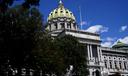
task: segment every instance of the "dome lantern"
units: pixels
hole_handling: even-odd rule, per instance
[[[58,9],[59,8],[64,8],[64,6],[62,0],[60,0],[59,3]]]

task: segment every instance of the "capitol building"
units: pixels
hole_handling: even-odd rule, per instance
[[[52,10],[47,19],[47,24],[46,29],[50,31],[49,34],[54,37],[61,37],[65,35],[71,35],[77,38],[78,38],[79,42],[85,45],[85,47],[88,48],[84,51],[87,52],[87,63],[89,72],[89,76],[96,76],[96,71],[98,71],[100,72],[102,76],[106,76],[111,75],[117,72],[118,72],[122,75],[120,76],[128,76],[128,44],[125,44],[119,41],[114,45],[110,48],[106,47],[102,47],[101,44],[100,34],[94,33],[92,33],[78,29],[78,23],[77,25],[75,17],[74,15],[69,9],[65,8],[61,0],[58,5],[58,7],[53,10]]]

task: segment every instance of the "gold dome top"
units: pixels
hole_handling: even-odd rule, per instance
[[[48,20],[47,18],[48,21],[54,19],[54,18],[63,17],[69,18],[75,20],[75,18],[72,12],[65,8],[64,7],[64,6],[61,0],[60,0],[58,8],[57,8],[52,11],[51,12],[49,15]]]

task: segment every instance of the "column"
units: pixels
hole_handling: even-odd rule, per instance
[[[103,61],[102,52],[101,48],[99,48],[100,54],[101,61]]]
[[[112,57],[112,69],[114,69],[115,68],[114,57]]]
[[[122,57],[121,59],[121,64],[123,70],[124,68],[124,62]]]
[[[61,28],[60,22],[57,23],[58,29],[62,29]]]
[[[90,53],[89,44],[87,44],[87,46],[88,58],[90,61]]]
[[[90,48],[90,53],[91,57],[90,55],[91,59],[93,57],[92,52],[92,46],[90,45],[89,44]]]
[[[117,62],[117,70],[119,70],[120,69],[119,60]]]
[[[99,62],[101,58],[100,57],[100,53],[99,46],[97,46],[97,50],[98,56],[98,60]]]
[[[65,22],[65,29],[67,29],[67,22]]]
[[[71,23],[71,29],[74,30],[73,25],[73,23]]]
[[[128,71],[128,62],[126,62],[126,68]]]
[[[55,30],[55,26],[52,22],[51,27],[51,31]]]
[[[109,69],[110,68],[109,57],[107,57],[107,68]]]

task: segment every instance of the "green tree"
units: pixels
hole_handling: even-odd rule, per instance
[[[57,45],[60,51],[62,51],[63,55],[61,55],[65,58],[64,59],[65,68],[69,67],[69,65],[73,65],[74,68],[73,73],[74,73],[81,76],[86,76],[87,75],[87,71],[86,56],[86,49],[84,45],[80,43],[79,42],[75,37],[69,35],[65,35],[67,36],[61,37],[56,39],[56,41],[58,45]]]
[[[87,74],[86,56],[86,50],[84,49],[86,49],[84,45],[79,43],[77,39],[74,37],[69,35],[63,36],[65,37],[56,38],[52,39],[52,37],[46,33],[47,34],[42,34],[40,35],[41,37],[38,42],[38,45],[33,52],[33,53],[35,56],[36,61],[37,59],[36,64],[37,64],[36,67],[39,66],[38,68],[42,69],[45,75],[45,73],[54,73],[58,75],[66,74],[66,69],[69,68],[69,65],[73,65],[74,68],[73,73],[78,74],[76,75],[86,76]],[[41,36],[42,35],[44,36]]]
[[[0,0],[0,12],[6,12],[6,11],[10,5],[11,6],[14,2],[16,0]],[[41,0],[24,0],[24,2],[22,4],[23,7],[28,9],[29,8],[31,7],[29,6],[38,6],[39,5],[39,1]]]
[[[35,58],[36,62],[36,66],[35,67],[40,70],[43,70],[43,74],[50,74],[54,73],[58,75],[62,75],[60,74],[65,70],[64,65],[64,61],[62,60],[64,60],[62,56],[62,52],[60,51],[56,45],[57,44],[53,41],[55,40],[51,38],[51,36],[46,33],[42,32],[42,34],[40,34],[40,39],[38,41],[37,47],[36,47],[34,51],[33,49],[33,54]]]
[[[37,8],[24,9],[24,8],[20,6],[16,6],[18,7],[8,9],[5,13],[1,14],[0,18],[0,24],[3,24],[1,25],[0,26],[0,42],[1,60],[3,60],[3,64],[4,64],[9,60],[8,64],[11,64],[12,66],[20,68],[25,66],[27,64],[32,60],[31,57],[32,57],[31,53],[33,49],[36,45],[37,39],[39,38],[38,34],[41,30],[42,32],[42,17],[40,13]]]

